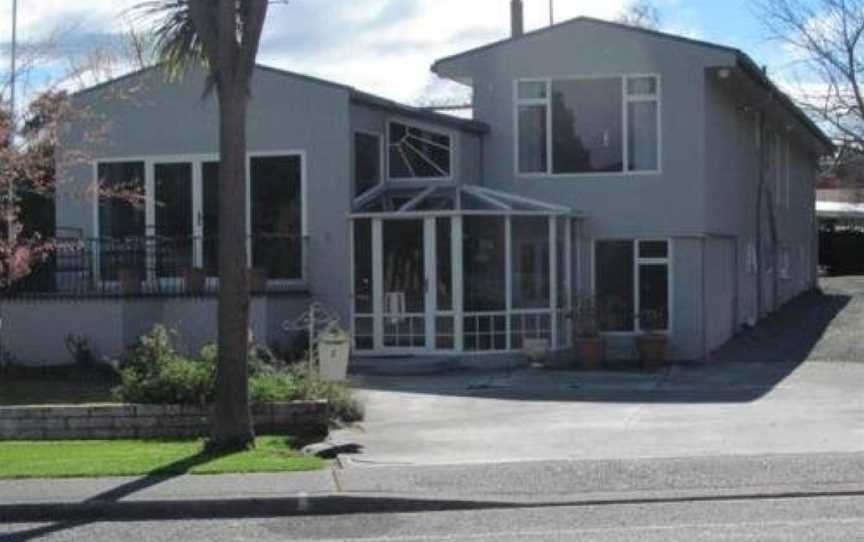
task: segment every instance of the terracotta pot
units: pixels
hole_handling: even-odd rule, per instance
[[[636,346],[640,356],[642,368],[646,370],[653,370],[663,366],[667,359],[668,336],[657,334],[644,334],[636,338]]]
[[[141,281],[138,273],[136,270],[128,269],[122,269],[118,271],[118,280],[120,287],[121,293],[127,295],[132,295],[139,294],[141,290]]]
[[[249,280],[249,288],[251,292],[258,293],[266,292],[268,275],[266,269],[254,268],[249,270],[248,274]]]
[[[202,268],[186,268],[184,272],[185,288],[188,293],[199,295],[204,293],[206,282],[206,275]]]
[[[582,368],[588,370],[597,370],[601,369],[605,358],[606,342],[604,338],[600,337],[577,337],[575,344],[575,348],[578,360]]]

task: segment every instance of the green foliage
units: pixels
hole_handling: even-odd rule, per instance
[[[141,337],[136,344],[119,363],[121,383],[113,392],[119,401],[150,404],[206,404],[212,401],[218,350],[215,345],[205,345],[197,357],[186,357],[176,351],[174,340],[177,333],[158,324],[151,332]],[[331,410],[331,418],[352,422],[363,418],[362,406],[352,397],[350,389],[345,384],[326,382],[308,372],[303,363],[291,367],[264,348],[252,347],[249,359],[249,390],[252,403],[283,402],[302,400],[327,400]]]

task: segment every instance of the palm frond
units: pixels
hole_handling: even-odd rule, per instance
[[[180,77],[187,67],[194,65],[206,65],[207,61],[200,38],[193,23],[189,8],[189,0],[148,0],[139,3],[132,8],[135,17],[150,25],[154,37],[156,54],[168,77],[175,78]]]

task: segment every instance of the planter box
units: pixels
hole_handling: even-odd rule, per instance
[[[204,293],[206,284],[206,275],[203,269],[195,268],[188,268],[184,270],[184,280],[187,293],[196,295],[200,295]]]
[[[118,270],[118,279],[121,292],[125,295],[135,295],[141,293],[141,279],[137,270],[125,269]]]
[[[600,337],[582,337],[575,340],[575,349],[579,364],[583,369],[593,371],[600,370],[605,359],[606,351],[606,342],[604,338]]]
[[[266,270],[258,268],[252,268],[248,272],[249,291],[255,293],[262,293],[266,291],[267,287],[268,273]]]

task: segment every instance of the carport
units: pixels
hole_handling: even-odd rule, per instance
[[[819,226],[819,265],[831,274],[857,274],[864,273],[864,204],[860,203],[837,201],[817,201],[816,209]]]

